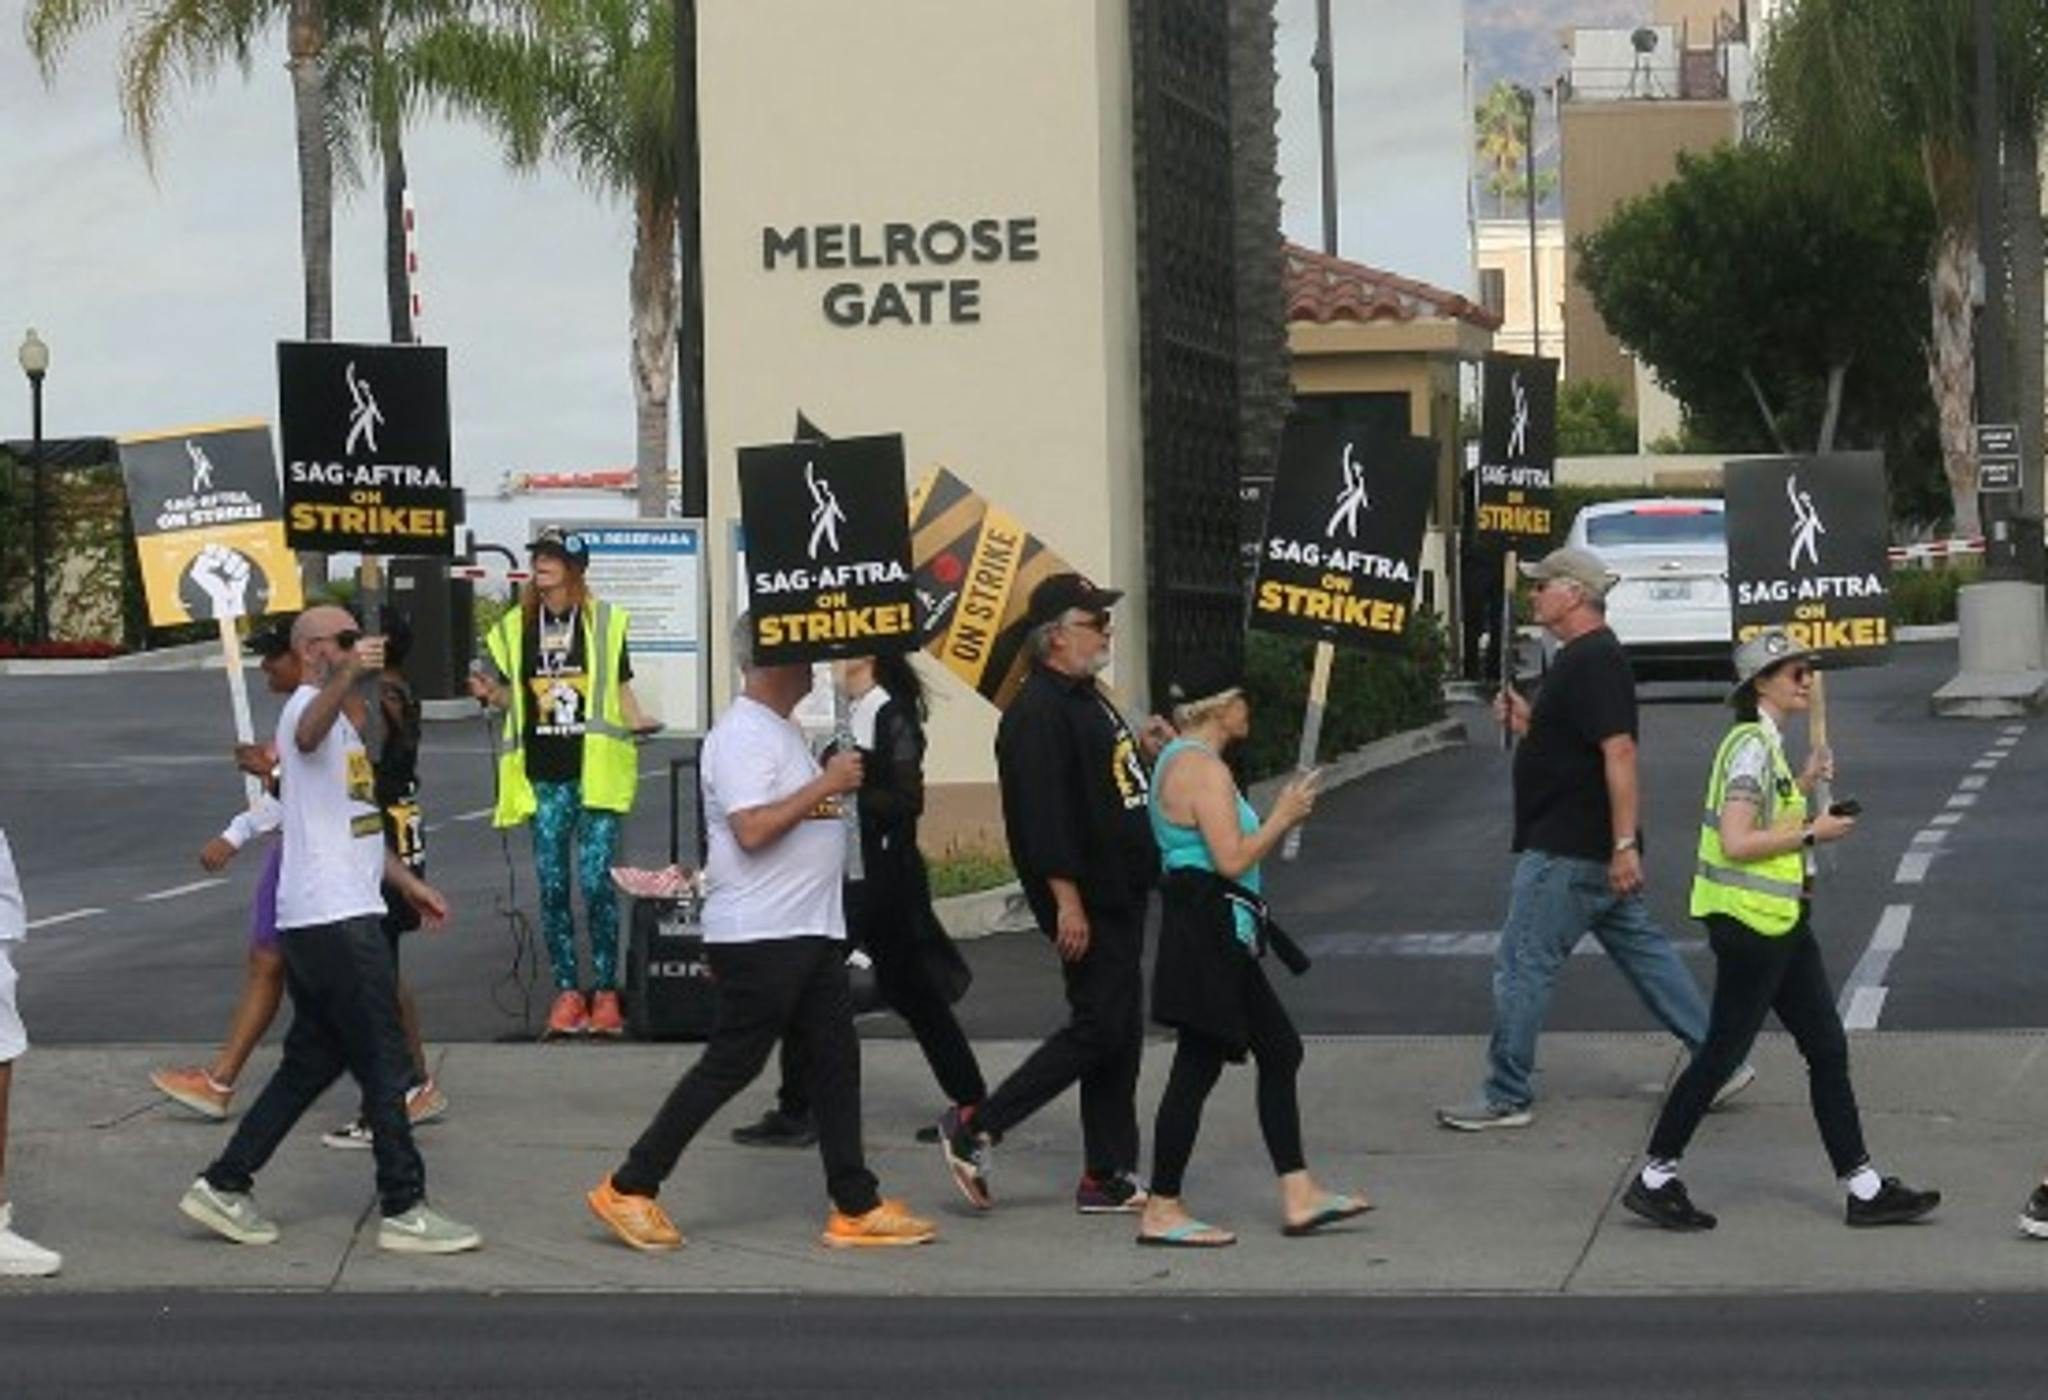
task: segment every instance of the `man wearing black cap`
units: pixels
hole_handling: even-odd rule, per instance
[[[1148,761],[1160,737],[1149,727],[1142,744],[1095,681],[1110,662],[1111,610],[1122,596],[1072,572],[1047,577],[1031,593],[1027,613],[1032,670],[999,723],[996,750],[1009,849],[1034,917],[1061,957],[1070,1018],[976,1109],[950,1109],[940,1125],[941,1146],[958,1187],[977,1209],[991,1205],[987,1174],[990,1143],[1077,1082],[1080,1087],[1085,1169],[1075,1198],[1084,1214],[1142,1210],[1146,1198],[1134,1175],[1140,1149],[1135,1100],[1143,1031],[1142,939],[1146,894],[1155,882],[1159,863],[1147,815]]]

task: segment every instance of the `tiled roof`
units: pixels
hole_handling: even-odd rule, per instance
[[[1411,321],[1423,317],[1459,319],[1488,332],[1500,328],[1503,318],[1462,295],[1372,267],[1314,251],[1289,242],[1284,245],[1287,320],[1329,324],[1338,322]]]

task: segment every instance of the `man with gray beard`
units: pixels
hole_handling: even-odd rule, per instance
[[[1134,1177],[1140,1149],[1135,1099],[1143,1035],[1142,942],[1147,893],[1157,879],[1158,857],[1147,814],[1149,761],[1160,739],[1149,724],[1141,741],[1095,681],[1110,661],[1111,610],[1123,594],[1097,587],[1077,573],[1052,574],[1034,588],[1027,608],[1033,668],[1001,720],[995,745],[1010,854],[1034,917],[1060,956],[1070,1018],[979,1106],[950,1109],[940,1124],[941,1146],[957,1187],[976,1209],[989,1209],[988,1162],[992,1142],[1078,1082],[1085,1162],[1075,1199],[1081,1213],[1127,1213],[1143,1209],[1147,1195]]]

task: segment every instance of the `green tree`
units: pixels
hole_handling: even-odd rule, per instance
[[[426,93],[495,130],[513,167],[528,170],[546,156],[559,160],[598,192],[630,201],[635,242],[628,277],[631,330],[630,370],[636,405],[636,463],[641,513],[666,515],[669,411],[675,375],[679,295],[674,0],[508,0],[495,21],[453,20],[420,37],[412,46],[413,73]]]
[[[1613,385],[1604,381],[1566,380],[1559,385],[1556,415],[1557,453],[1562,456],[1631,454],[1637,450],[1638,424],[1626,413],[1620,391]]]

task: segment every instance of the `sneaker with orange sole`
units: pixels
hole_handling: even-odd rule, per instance
[[[233,1086],[221,1084],[204,1067],[161,1068],[150,1074],[152,1085],[168,1098],[210,1120],[219,1121],[228,1118]]]
[[[588,1022],[588,1032],[593,1035],[614,1038],[624,1036],[625,1025],[618,993],[613,990],[599,990],[592,994]]]
[[[682,1248],[684,1237],[654,1198],[620,1192],[609,1177],[586,1194],[586,1201],[592,1213],[626,1244],[636,1249],[651,1252]]]
[[[929,1243],[937,1236],[933,1222],[912,1215],[903,1201],[884,1199],[873,1209],[863,1215],[849,1216],[835,1209],[830,1215],[826,1228],[820,1238],[824,1245],[835,1248],[903,1247]]]
[[[559,1038],[586,1034],[589,1029],[588,1009],[580,992],[566,989],[558,994],[549,1013],[544,1038]]]

